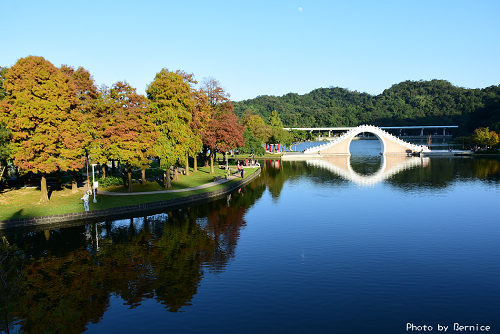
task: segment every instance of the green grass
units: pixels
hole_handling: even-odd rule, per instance
[[[225,170],[215,167],[214,168],[214,174],[209,174],[209,167],[199,167],[196,173],[193,172],[192,167],[190,170],[190,175],[186,175],[178,174],[178,180],[172,183],[172,190],[199,186],[213,181],[213,178],[217,176],[225,176]],[[138,183],[133,183],[132,188],[132,192],[156,191],[165,190],[161,184],[157,182],[153,181],[149,181],[144,184]],[[103,189],[107,191],[118,192],[128,192],[128,188],[126,188],[122,185],[118,186],[110,186]]]
[[[18,218],[42,216],[79,212],[83,212],[83,206],[81,198],[83,194],[83,188],[79,189],[78,193],[72,194],[70,189],[66,189],[52,192],[50,202],[46,204],[39,203],[40,195],[40,190],[35,188],[19,188],[21,189],[7,190],[0,193],[0,220],[5,220]],[[94,203],[90,200],[90,210],[98,210],[116,207],[134,205],[177,198],[212,191],[229,186],[232,182],[236,182],[240,179],[236,179],[225,183],[203,189],[184,192],[158,194],[156,193],[146,195],[124,196],[108,196],[100,194],[97,197],[98,203]],[[209,182],[213,179],[214,174],[204,178],[195,174],[180,177],[177,185],[178,189],[184,185],[184,187],[190,187],[194,185],[200,185],[201,180],[205,179]],[[246,169],[245,178],[254,173],[257,169]]]

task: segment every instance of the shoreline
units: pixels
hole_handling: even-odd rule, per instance
[[[169,210],[182,208],[204,204],[221,198],[225,196],[255,180],[261,173],[261,167],[244,179],[230,183],[225,187],[215,190],[177,198],[159,201],[154,201],[135,205],[121,206],[105,209],[83,212],[78,212],[56,215],[20,218],[8,220],[0,220],[0,231],[12,229],[22,229],[27,230],[65,227],[111,219],[117,219],[127,217],[131,214],[152,214],[162,212]]]

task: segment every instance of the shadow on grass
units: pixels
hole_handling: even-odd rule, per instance
[[[21,218],[25,218],[23,216],[23,210],[25,209],[22,209],[18,210],[8,218],[4,220],[9,220]]]

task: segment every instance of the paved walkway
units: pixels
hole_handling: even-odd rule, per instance
[[[224,178],[220,180],[208,183],[198,186],[172,190],[153,191],[145,192],[119,193],[121,192],[98,191],[98,195],[121,196],[126,196],[145,195],[160,194],[169,193],[186,192],[194,190],[204,189],[224,183],[234,179],[241,179],[240,177],[230,176],[228,180]]]

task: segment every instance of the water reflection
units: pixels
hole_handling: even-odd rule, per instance
[[[1,328],[7,332],[19,320],[18,328],[24,332],[80,332],[85,330],[86,324],[99,322],[103,315],[110,306],[110,295],[120,296],[129,308],[136,308],[146,299],[154,299],[163,305],[167,311],[176,312],[189,305],[199,286],[205,271],[221,271],[234,256],[241,229],[245,226],[244,213],[265,190],[262,184],[256,183],[234,194],[230,198],[200,207],[169,212],[152,216],[105,222],[69,228],[26,233],[9,233],[3,236],[0,276],[5,283],[1,292]]]
[[[450,186],[454,183],[459,182],[477,180],[496,183],[500,182],[500,160],[496,159],[480,158],[432,158],[426,168],[421,168],[414,170],[404,170],[388,179],[387,182],[392,185],[405,190],[433,188],[444,188]]]
[[[426,167],[429,161],[429,158],[398,156],[390,156],[382,155],[380,166],[377,171],[372,174],[367,175],[356,172],[351,165],[351,156],[341,156],[307,160],[306,163],[309,165],[325,169],[345,179],[362,186],[372,186],[387,179],[396,174],[404,170],[422,166]],[[374,158],[365,158],[364,165],[371,166],[370,161]],[[357,164],[362,166],[362,160],[358,158]]]
[[[500,179],[500,164],[498,159],[478,159],[462,158],[430,159],[390,157],[367,161],[350,159],[346,157],[312,161],[282,162],[278,160],[262,161],[262,176],[246,187],[222,200],[198,207],[153,215],[59,229],[31,232],[6,232],[2,238],[0,258],[0,274],[2,282],[0,294],[0,327],[6,332],[8,327],[27,332],[81,332],[91,323],[100,322],[107,310],[111,308],[111,296],[118,296],[132,310],[148,300],[153,300],[162,305],[164,310],[172,313],[189,310],[207,272],[223,273],[234,258],[242,230],[247,225],[248,211],[265,193],[276,202],[282,195],[286,184],[304,182],[330,186],[355,184],[370,185],[383,181],[397,192],[418,189],[440,189],[462,181],[477,180],[497,184]],[[313,274],[326,268],[312,267],[311,271],[300,278],[312,277],[306,285],[313,286],[318,283]],[[288,227],[302,225],[302,221],[295,221],[288,215]],[[276,239],[280,234],[287,235],[288,228],[281,231],[276,226]],[[291,257],[278,258],[279,254],[272,253],[270,257],[283,261]],[[258,297],[253,307],[257,309],[261,302]],[[308,241],[303,232],[297,239]],[[274,263],[269,268],[270,272],[280,263]],[[259,214],[265,218],[270,214],[266,211]],[[255,261],[251,266],[260,266],[261,262]],[[327,260],[317,255],[320,263]],[[321,217],[321,209],[314,213]],[[323,235],[336,235],[327,231]],[[287,247],[296,247],[284,242]],[[347,204],[338,199],[340,205]]]

